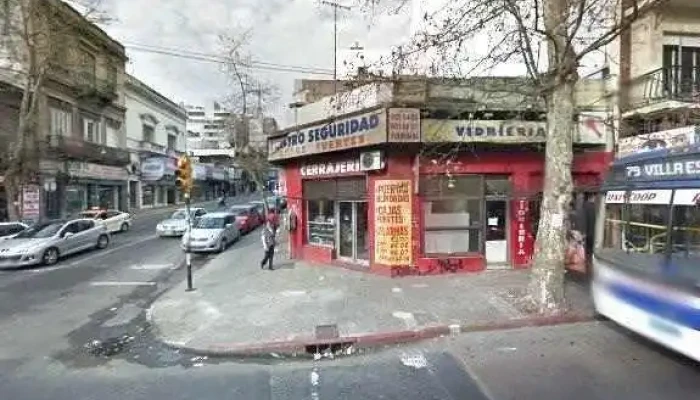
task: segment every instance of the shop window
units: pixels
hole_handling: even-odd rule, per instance
[[[154,205],[154,186],[150,185],[146,185],[142,187],[142,205],[145,206],[150,206]]]
[[[71,214],[76,214],[81,212],[87,208],[86,201],[87,193],[84,187],[74,186],[67,186],[65,190],[65,202],[66,213]]]
[[[440,175],[422,177],[420,185],[423,202],[424,230],[424,243],[426,255],[459,254],[480,252],[483,232],[483,214],[485,185],[483,177],[479,175],[467,175],[455,177]]]
[[[335,243],[335,202],[330,200],[309,200],[306,202],[307,210],[307,231],[308,243],[311,244],[334,247]]]

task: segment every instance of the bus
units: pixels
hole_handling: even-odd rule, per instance
[[[596,312],[626,328],[664,346],[700,362],[700,146],[690,146],[680,149],[666,149],[630,155],[615,161],[602,187],[604,194],[603,236],[594,252],[591,291]]]

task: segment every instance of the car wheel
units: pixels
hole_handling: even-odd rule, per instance
[[[99,249],[103,249],[106,248],[109,244],[109,237],[106,235],[100,235],[97,242],[97,246],[95,246]]]
[[[42,257],[42,261],[44,265],[53,265],[57,263],[59,258],[59,253],[58,249],[51,247],[53,248],[50,248],[46,249]]]
[[[124,224],[123,222],[120,228],[120,232],[126,232],[128,231],[130,227],[128,223],[125,222]]]

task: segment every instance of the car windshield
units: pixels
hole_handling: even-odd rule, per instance
[[[206,218],[202,218],[197,221],[194,228],[199,229],[224,229],[224,218],[216,218],[208,217]]]
[[[248,214],[248,209],[246,208],[231,208],[230,212],[237,216],[247,216]]]
[[[44,223],[35,225],[21,232],[16,238],[47,238],[55,235],[61,228],[65,224],[58,222],[51,223]]]

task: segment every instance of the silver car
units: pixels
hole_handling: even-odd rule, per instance
[[[95,248],[102,249],[108,247],[110,240],[109,232],[104,224],[97,223],[92,219],[76,219],[72,220],[56,220],[38,223],[23,231],[13,238],[0,243],[0,267],[20,267],[40,264],[53,265],[62,257],[85,250]]]
[[[236,222],[236,215],[226,212],[216,212],[207,214],[196,221],[190,233],[183,236],[181,246],[186,251],[189,245],[190,252],[222,252],[231,244],[239,240],[241,236],[239,228]]]
[[[180,237],[184,235],[188,227],[188,217],[186,208],[182,208],[177,210],[167,219],[157,224],[156,229],[157,235],[161,237]],[[208,212],[203,208],[191,208],[190,210],[193,221],[193,223],[200,217],[206,214]]]
[[[20,222],[4,222],[0,224],[0,242],[13,238],[21,232],[27,229],[28,225]]]

